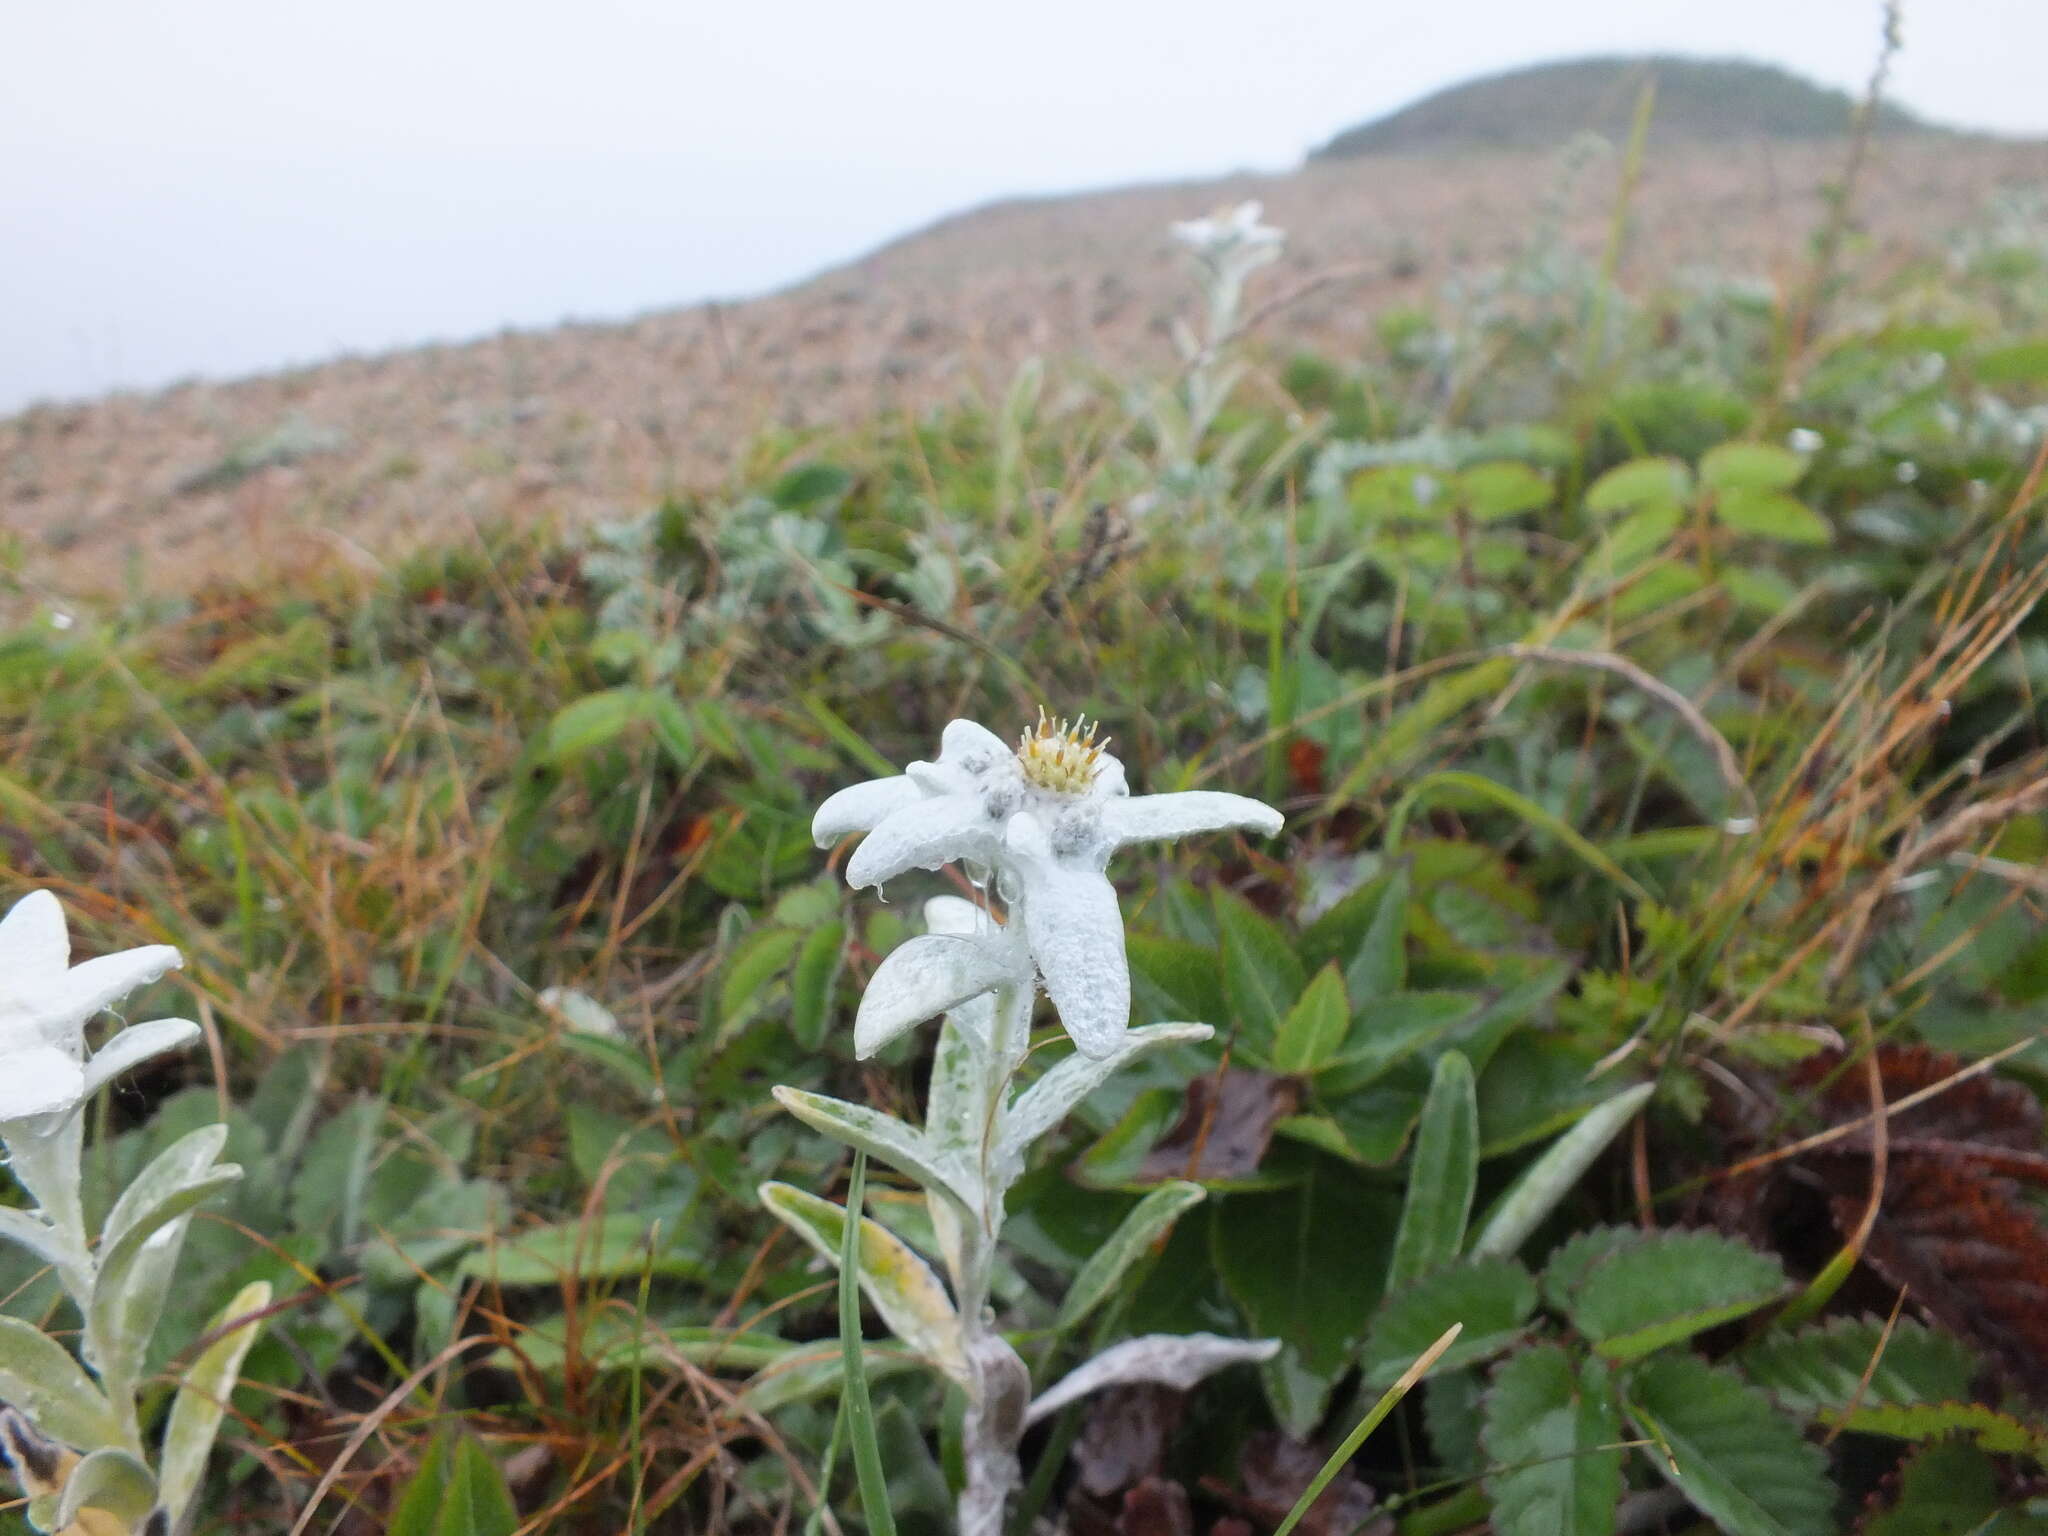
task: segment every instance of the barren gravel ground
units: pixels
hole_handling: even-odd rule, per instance
[[[1170,364],[1169,317],[1187,311],[1189,287],[1163,226],[1227,201],[1256,195],[1291,236],[1285,260],[1262,274],[1254,303],[1311,288],[1262,322],[1265,338],[1342,356],[1363,347],[1375,312],[1391,302],[1427,300],[1455,273],[1496,265],[1519,248],[1562,182],[1554,155],[1366,159],[1298,172],[995,205],[948,220],[793,289],[753,300],[335,362],[279,375],[34,409],[0,422],[0,523],[21,536],[32,591],[105,592],[135,573],[156,589],[188,588],[212,576],[283,574],[338,557],[367,563],[497,515],[585,520],[623,514],[672,489],[722,485],[760,427],[834,425],[995,389],[1031,354],[1118,370]],[[1636,282],[1688,267],[1783,280],[1798,273],[1843,146],[1807,144],[1662,151],[1646,167],[1624,274]],[[1977,215],[1999,188],[2048,188],[2048,145],[1894,140],[1879,143],[1856,212],[1871,241],[1859,260],[1904,257]],[[1619,172],[1611,158],[1580,178],[1565,221],[1571,237],[1594,249],[1605,238]]]

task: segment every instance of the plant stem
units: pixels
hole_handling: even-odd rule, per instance
[[[1008,1502],[1022,1481],[1018,1453],[1030,1391],[1029,1373],[1012,1347],[994,1330],[989,1295],[1006,1190],[998,1159],[1011,1078],[1027,1050],[1033,989],[1028,983],[998,990],[986,1050],[980,1054],[984,1077],[977,1087],[976,1102],[981,1108],[978,1207],[960,1237],[958,1270],[953,1275],[964,1346],[972,1377],[961,1431],[965,1481],[957,1506],[960,1536],[1002,1536]]]

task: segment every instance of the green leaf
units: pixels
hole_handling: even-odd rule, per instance
[[[889,1163],[927,1188],[953,1200],[964,1213],[972,1213],[972,1204],[962,1192],[965,1184],[958,1171],[940,1160],[924,1135],[902,1121],[874,1109],[781,1085],[771,1090],[778,1103],[808,1126]]]
[[[1551,502],[1552,490],[1550,479],[1528,465],[1513,461],[1499,461],[1476,465],[1460,473],[1454,481],[1457,495],[1475,519],[1485,521],[1539,509]]]
[[[1480,1444],[1484,1382],[1481,1368],[1469,1367],[1462,1370],[1435,1375],[1423,1385],[1422,1407],[1429,1444],[1437,1464],[1453,1477],[1461,1480],[1478,1479],[1483,1466]]]
[[[1996,1454],[2025,1455],[2048,1466],[2048,1428],[2021,1420],[1999,1410],[1972,1401],[1906,1405],[1882,1404],[1860,1408],[1846,1415],[1824,1412],[1819,1416],[1822,1423],[1842,1422],[1843,1426],[1858,1432],[1905,1440],[1922,1441],[1964,1435],[1985,1450]]]
[[[1401,1222],[1397,1233],[1387,1284],[1394,1291],[1454,1262],[1461,1250],[1476,1188],[1478,1164],[1478,1120],[1474,1076],[1464,1055],[1449,1050],[1438,1060],[1419,1124]]]
[[[1106,1241],[1092,1253],[1069,1288],[1054,1322],[1055,1332],[1066,1332],[1083,1320],[1109,1295],[1133,1263],[1171,1228],[1180,1215],[1204,1198],[1206,1192],[1200,1184],[1175,1180],[1160,1185],[1141,1198]]]
[[[1472,1261],[1433,1274],[1387,1296],[1373,1320],[1362,1358],[1368,1387],[1386,1387],[1453,1324],[1463,1324],[1463,1331],[1435,1366],[1436,1372],[1452,1371],[1502,1353],[1519,1343],[1537,1304],[1537,1282],[1521,1264],[1508,1258]]]
[[[169,1414],[163,1440],[160,1499],[176,1528],[198,1485],[245,1357],[261,1329],[261,1320],[250,1320],[216,1338],[184,1372]],[[272,1293],[269,1283],[258,1280],[242,1288],[214,1320],[215,1329],[260,1312],[270,1304]]]
[[[1474,1256],[1505,1256],[1515,1253],[1583,1175],[1597,1157],[1651,1096],[1655,1086],[1645,1083],[1631,1087],[1594,1107],[1527,1169],[1496,1204],[1470,1249]]]
[[[1307,979],[1300,961],[1280,929],[1239,897],[1219,888],[1214,897],[1215,916],[1222,939],[1224,992],[1231,1019],[1239,1028],[1241,1041],[1263,1057],[1283,1017],[1304,988]]]
[[[188,1175],[191,1181],[165,1194],[147,1209],[127,1213],[118,1237],[103,1244],[90,1312],[89,1333],[99,1351],[98,1370],[103,1380],[132,1382],[140,1370],[147,1347],[163,1308],[165,1294],[177,1263],[190,1213],[202,1202],[237,1182],[243,1170],[231,1164]]]
[[[968,1383],[968,1370],[958,1315],[936,1275],[910,1248],[871,1217],[861,1217],[859,1286],[894,1334],[965,1388]],[[836,1265],[848,1243],[844,1207],[781,1182],[763,1183],[759,1192],[762,1205]]]
[[[1588,511],[1601,514],[1652,504],[1681,503],[1691,495],[1692,474],[1684,463],[1674,458],[1655,457],[1634,459],[1607,470],[1586,491],[1585,504]]]
[[[1677,502],[1659,502],[1640,507],[1620,520],[1586,559],[1586,568],[1607,578],[1624,574],[1661,549],[1683,521],[1683,510]]]
[[[1713,1231],[1670,1230],[1646,1233],[1632,1232],[1590,1267],[1564,1302],[1572,1321],[1603,1356],[1613,1360],[1631,1360],[1752,1311],[1785,1294],[1787,1279],[1777,1260]]]
[[[1271,1049],[1274,1069],[1284,1073],[1311,1073],[1333,1057],[1344,1043],[1351,1024],[1343,977],[1333,961],[1318,972],[1280,1023]]]
[[[663,701],[673,706],[673,698],[659,690],[640,687],[619,687],[587,695],[559,709],[547,725],[543,756],[550,764],[564,764],[613,742],[631,727],[658,719]]]
[[[1824,545],[1832,541],[1832,529],[1821,515],[1792,496],[1779,491],[1729,490],[1718,496],[1714,511],[1719,521],[1736,532],[1800,545]]]
[[[1602,1363],[1591,1359],[1575,1370],[1570,1354],[1558,1345],[1541,1345],[1514,1354],[1496,1369],[1484,1405],[1483,1448],[1491,1467],[1484,1484],[1493,1502],[1492,1527],[1501,1536],[1609,1536],[1623,1487],[1619,1420]]]
[[[1410,884],[1406,870],[1397,872],[1387,883],[1361,943],[1345,966],[1346,989],[1355,1009],[1364,1009],[1406,986],[1407,972],[1405,945]]]
[[[1638,1234],[1634,1229],[1617,1226],[1602,1226],[1585,1229],[1573,1234],[1550,1253],[1542,1277],[1542,1289],[1545,1301],[1560,1313],[1568,1310],[1579,1288],[1595,1266],[1637,1239]]]
[[[1853,1403],[1870,1407],[1968,1400],[1980,1364],[1972,1350],[1952,1336],[1906,1318],[1897,1322],[1886,1340],[1883,1324],[1875,1320],[1836,1318],[1819,1327],[1769,1334],[1745,1347],[1735,1359],[1749,1378],[1790,1411],[1804,1415],[1839,1414]]]
[[[672,1247],[683,1229],[680,1223],[650,1218],[637,1212],[617,1212],[591,1220],[578,1217],[500,1237],[495,1243],[473,1249],[464,1257],[458,1272],[465,1277],[485,1279],[506,1286],[558,1286],[573,1277],[589,1280],[658,1275],[692,1276],[703,1273],[703,1257],[692,1250]]]
[[[1702,483],[1713,490],[1778,491],[1787,490],[1803,476],[1807,465],[1804,457],[1786,447],[1758,442],[1729,442],[1711,449],[1701,458],[1699,469]]]
[[[1988,350],[1978,355],[1973,364],[1974,376],[1981,384],[2048,384],[2048,338],[2010,344]]]
[[[1710,1366],[1688,1353],[1670,1352],[1638,1366],[1625,1383],[1624,1400],[1630,1417],[1656,1446],[1646,1454],[1650,1463],[1700,1511],[1731,1536],[1828,1536],[1836,1530],[1833,1487],[1827,1476],[1825,1455],[1805,1441],[1796,1425],[1777,1411],[1763,1393],[1742,1383],[1733,1372]]]
[[[839,1349],[844,1387],[841,1403],[842,1420],[853,1445],[862,1512],[875,1536],[895,1536],[893,1509],[878,1442],[875,1413],[866,1372],[856,1278],[862,1267],[861,1247],[867,1221],[842,1222],[843,1246],[839,1257],[838,1300]],[[849,1175],[848,1200],[855,1211],[864,1209],[867,1151],[856,1148]]]
[[[1475,994],[1462,992],[1401,992],[1382,995],[1353,1014],[1351,1036],[1341,1054],[1326,1063],[1318,1078],[1318,1091],[1326,1097],[1351,1095],[1422,1052],[1475,1016],[1485,1000]]]
[[[812,1051],[822,1049],[828,1037],[833,992],[843,964],[847,926],[836,918],[812,930],[805,938],[792,974],[791,1029],[799,1044]]]
[[[746,936],[727,959],[719,995],[719,1026],[721,1038],[749,1020],[758,1010],[771,983],[780,976],[801,943],[801,934],[785,928],[763,927]]]
[[[0,1313],[0,1400],[18,1409],[41,1434],[76,1449],[87,1450],[120,1443],[124,1435],[105,1396],[63,1346],[26,1321]]]
[[[401,1495],[387,1529],[387,1536],[511,1536],[520,1522],[499,1465],[472,1438],[450,1432],[436,1439]]]
[[[2048,1536],[2048,1519],[2007,1506],[1999,1470],[1984,1450],[1962,1439],[1932,1443],[1912,1454],[1898,1476],[1895,1498],[1881,1513],[1866,1516],[1858,1528],[1860,1536]]]
[[[57,1503],[53,1527],[61,1533],[86,1527],[76,1524],[81,1511],[91,1509],[105,1512],[130,1531],[140,1526],[157,1504],[157,1483],[147,1466],[127,1450],[109,1446],[89,1452],[71,1469]]]
[[[1217,953],[1214,947],[1152,935],[1132,934],[1126,939],[1137,1017],[1221,1023],[1229,1012],[1224,996]]]
[[[1383,1284],[1382,1261],[1397,1217],[1391,1196],[1369,1186],[1342,1165],[1314,1157],[1297,1185],[1272,1193],[1234,1194],[1211,1203],[1210,1241],[1215,1268],[1248,1320],[1252,1336],[1283,1339],[1281,1353],[1260,1367],[1277,1419],[1291,1433],[1304,1437],[1321,1418],[1336,1380],[1349,1369]]]

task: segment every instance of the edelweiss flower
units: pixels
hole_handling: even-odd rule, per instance
[[[87,1060],[83,1027],[92,1017],[132,991],[182,964],[178,950],[165,945],[133,949],[70,966],[68,936],[62,907],[52,893],[35,890],[0,918],[0,1125],[37,1116],[69,1113],[112,1077],[147,1059],[198,1038],[197,1024],[170,1018],[124,1028]]]
[[[981,725],[959,719],[946,726],[937,762],[912,762],[903,775],[859,784],[832,795],[816,813],[812,833],[822,848],[855,831],[869,834],[847,863],[847,879],[856,888],[878,884],[913,868],[935,869],[954,860],[995,872],[1011,921],[985,935],[930,934],[901,946],[876,974],[856,1029],[856,1047],[864,1055],[904,1027],[1035,969],[1080,1051],[1099,1059],[1114,1051],[1129,1022],[1130,984],[1118,898],[1104,871],[1113,852],[1128,844],[1229,828],[1277,833],[1281,814],[1260,802],[1233,794],[1203,791],[1131,797],[1122,766],[1090,727],[1055,725],[1042,717],[1014,749]]]
[[[1262,223],[1262,203],[1248,200],[1231,209],[1223,209],[1207,217],[1173,223],[1169,228],[1174,239],[1191,250],[1200,260],[1219,267],[1232,266],[1242,274],[1277,258],[1285,238],[1282,229]]]

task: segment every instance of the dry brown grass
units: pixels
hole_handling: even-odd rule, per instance
[[[1561,183],[1553,156],[1500,153],[1323,163],[1290,175],[1142,188],[993,206],[948,220],[793,289],[744,303],[678,309],[615,325],[578,325],[333,363],[286,374],[31,410],[0,423],[0,521],[24,539],[31,586],[80,593],[116,587],[137,554],[152,586],[177,589],[212,575],[286,572],[339,557],[372,565],[411,545],[499,515],[584,521],[639,508],[668,490],[721,485],[764,426],[827,426],[931,406],[999,385],[1034,353],[1124,370],[1169,362],[1168,321],[1187,307],[1188,288],[1163,226],[1227,200],[1260,196],[1292,241],[1257,297],[1269,299],[1334,269],[1342,273],[1264,320],[1268,338],[1343,356],[1364,346],[1374,313],[1391,302],[1427,300],[1451,274],[1497,264],[1521,247]],[[1691,266],[1784,280],[1799,272],[1844,146],[1813,144],[1670,149],[1651,157],[1637,199],[1637,234],[1623,271],[1638,280]],[[2048,180],[2048,145],[1892,139],[1881,143],[1859,189],[1857,216],[1880,261],[1904,255],[1977,213],[1995,190]],[[190,483],[229,454],[297,419],[334,437],[338,446],[204,490]],[[1612,160],[1580,179],[1564,224],[1571,238],[1597,250],[1612,212],[1618,166]]]

